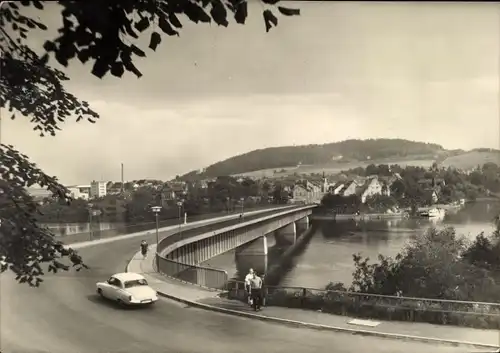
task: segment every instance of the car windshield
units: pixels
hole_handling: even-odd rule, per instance
[[[148,285],[147,281],[144,279],[139,279],[137,280],[127,281],[124,283],[124,287],[127,288],[129,288],[139,286],[144,286]]]

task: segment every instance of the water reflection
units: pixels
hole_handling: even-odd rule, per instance
[[[275,278],[280,285],[289,286],[304,286],[314,288],[323,288],[329,281],[351,283],[352,279],[353,264],[352,255],[358,253],[375,261],[380,253],[386,256],[395,256],[411,238],[422,232],[426,231],[430,226],[441,228],[452,226],[456,229],[457,233],[465,235],[472,239],[482,232],[490,233],[495,229],[492,221],[500,210],[500,204],[496,202],[479,202],[474,204],[469,204],[465,208],[451,211],[442,219],[426,219],[422,218],[401,220],[396,219],[367,221],[316,221],[312,223],[315,230],[310,239],[294,256],[292,260],[281,269],[281,273]],[[230,277],[243,278],[249,267],[257,267],[263,260],[239,259],[235,257],[234,252],[230,252],[219,256],[209,261],[210,266],[226,269]],[[280,261],[282,255],[290,245],[284,244],[278,241],[269,252],[267,264],[268,269]]]
[[[273,232],[267,235],[268,255],[250,255],[240,254],[235,250],[227,252],[202,263],[202,265],[226,270],[230,278],[242,281],[251,267],[260,275],[266,275],[266,283],[279,284],[284,273],[288,272],[294,265],[294,260],[300,253],[304,251],[306,244],[294,247],[294,244],[290,237],[282,236],[277,232]],[[288,251],[294,249],[293,256],[284,258]],[[305,230],[298,229],[297,232],[297,237],[301,236]],[[277,267],[281,270],[276,271]]]
[[[55,224],[51,223],[42,225],[48,228],[57,236],[63,236],[81,233],[89,233],[91,228],[89,223],[59,223]],[[97,232],[117,228],[123,225],[122,223],[95,222],[94,222],[92,224],[92,231]]]

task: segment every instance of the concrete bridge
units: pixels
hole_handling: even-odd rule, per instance
[[[270,215],[265,215],[246,221],[242,219],[240,223],[219,229],[182,236],[181,234],[163,239],[158,246],[157,262],[159,271],[165,274],[185,281],[212,288],[222,288],[228,281],[227,272],[214,268],[201,266],[202,263],[220,254],[236,249],[236,256],[243,255],[259,256],[266,262],[270,244],[294,244],[297,239],[297,234],[309,228],[309,218],[315,205],[309,205],[284,210]],[[257,268],[259,272],[265,270]],[[274,237],[269,236],[274,233]]]

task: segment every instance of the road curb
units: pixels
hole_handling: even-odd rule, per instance
[[[271,322],[293,327],[306,328],[324,331],[328,331],[344,333],[349,333],[353,335],[367,336],[408,341],[414,341],[428,343],[435,343],[454,346],[465,346],[483,349],[492,349],[492,353],[499,349],[499,346],[482,343],[434,338],[408,335],[381,332],[356,329],[352,329],[326,325],[310,323],[306,322],[261,315],[247,312],[224,308],[192,301],[169,294],[163,292],[157,291],[159,296],[185,304],[189,306],[215,312],[258,320],[267,322]],[[128,273],[129,264],[134,260],[130,260],[125,268]]]

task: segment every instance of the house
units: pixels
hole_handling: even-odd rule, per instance
[[[180,199],[184,199],[188,193],[188,185],[184,182],[169,182],[164,184],[161,190],[161,196],[163,202],[168,201],[172,201]]]
[[[90,198],[100,198],[106,196],[107,192],[107,182],[103,181],[92,181],[90,185]]]
[[[356,188],[358,187],[358,183],[356,181],[352,180],[347,182],[346,182],[338,193],[340,195],[345,197],[348,196],[356,194]]]
[[[418,184],[424,188],[435,187],[439,186],[440,187],[444,187],[446,184],[444,179],[442,178],[424,178],[419,180],[418,179]]]
[[[328,191],[329,193],[334,195],[339,194],[340,190],[344,187],[345,183],[343,182],[338,182],[333,184],[328,187]]]
[[[393,173],[393,175],[389,176],[378,176],[378,179],[382,186],[382,195],[389,196],[391,195],[391,187],[395,181],[399,180],[403,180],[403,179],[399,173]]]
[[[70,194],[73,199],[81,199],[88,200],[90,196],[90,186],[85,186],[73,185],[71,186],[67,186],[68,191],[69,189]]]
[[[437,203],[439,198],[438,193],[435,189],[429,188],[431,189],[425,189],[424,192],[424,199],[428,202],[432,204],[433,204]]]
[[[122,193],[122,183],[120,182],[109,182],[107,186],[107,194],[116,195]]]
[[[356,193],[359,196],[362,203],[365,203],[367,198],[371,196],[377,195],[381,195],[382,193],[382,184],[378,179],[377,177],[372,177],[367,179],[365,183],[357,188]]]
[[[296,184],[293,188],[291,192],[292,192],[292,198],[294,202],[307,202],[309,201],[310,193],[304,186],[300,184]]]

